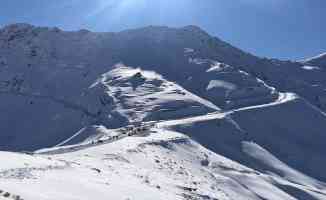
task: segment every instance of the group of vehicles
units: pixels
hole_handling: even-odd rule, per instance
[[[155,127],[155,124],[153,123],[145,123],[147,124],[143,123],[145,124],[129,125],[127,126],[122,129],[122,134],[127,134],[129,136],[138,135],[146,132],[150,130],[150,129]]]
[[[142,123],[132,124],[122,128],[119,130],[120,134],[118,135],[110,136],[104,139],[100,139],[95,143],[104,143],[105,141],[109,141],[121,139],[121,138],[131,136],[140,135],[138,136],[145,134],[152,128],[156,127],[156,124],[152,122],[148,122],[150,123]]]

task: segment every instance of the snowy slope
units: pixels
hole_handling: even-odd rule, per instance
[[[159,129],[152,129],[149,136],[143,137],[128,137],[112,143],[60,154],[50,155],[34,155],[34,156],[11,153],[10,157],[4,152],[0,153],[1,163],[7,162],[5,166],[0,166],[0,188],[13,194],[20,195],[24,200],[35,199],[49,200],[60,199],[64,200],[83,199],[101,199],[109,197],[115,199],[211,199],[271,199],[275,200],[290,199],[300,199],[300,197],[308,197],[312,199],[326,199],[324,186],[317,181],[301,174],[290,168],[273,157],[265,150],[256,144],[248,142],[243,144],[243,151],[253,157],[260,159],[260,157],[273,164],[283,168],[285,172],[291,171],[292,175],[300,184],[288,181],[287,179],[271,173],[263,173],[240,164],[208,150],[184,135],[176,132]],[[18,165],[14,159],[24,160]]]
[[[311,58],[306,59],[302,61],[301,62],[308,65],[317,66],[324,68],[326,67],[326,53],[323,53],[321,54]]]
[[[246,133],[247,127],[242,126],[242,120],[249,117],[233,116],[239,113],[269,109],[279,112],[294,105],[311,106],[294,94],[279,94],[280,98],[272,103],[236,109],[224,113],[218,112],[200,116],[173,120],[159,121],[155,127],[142,136],[122,136],[120,130],[108,130],[101,128],[98,132],[99,136],[90,138],[87,143],[41,150],[33,156],[27,155],[1,153],[0,159],[9,164],[2,166],[0,174],[0,188],[28,199],[42,198],[47,199],[83,199],[108,197],[116,199],[192,199],[307,199],[326,199],[326,184],[301,172],[284,162],[288,160],[276,153],[274,148],[280,148],[279,141],[286,141],[286,151],[290,153],[296,148],[291,146],[297,142],[271,134],[268,139],[269,143],[264,143],[259,137],[266,138],[268,133],[264,134],[256,132]],[[323,151],[309,147],[315,157]],[[304,144],[295,144],[305,152],[309,153]],[[26,184],[30,185],[25,189],[20,189],[20,185]],[[299,125],[291,125],[292,129],[303,128]],[[120,136],[114,140],[109,139],[114,135]],[[16,156],[18,161],[24,159],[23,163],[15,161]],[[199,142],[210,149],[205,149]],[[53,186],[57,190],[53,194]],[[300,135],[294,137],[300,140]],[[232,120],[228,115],[237,120]],[[190,138],[181,133],[186,133]],[[109,142],[97,142],[107,140]]]
[[[325,114],[299,97],[292,94],[287,94],[285,99],[280,99],[279,102],[236,109],[225,113],[220,113],[208,115],[207,120],[202,117],[189,118],[184,120],[161,122],[161,126],[172,126],[174,130],[186,134],[213,151],[248,166],[262,168],[261,164],[249,159],[238,152],[242,145],[242,141],[253,141],[259,145],[267,149],[270,153],[278,158],[283,162],[308,175],[322,181],[326,181],[324,172],[325,166],[324,151],[325,131]],[[271,170],[271,167],[264,166],[262,170]],[[311,122],[306,119],[314,119],[313,123],[315,127],[311,126]],[[282,175],[282,171],[275,171],[276,174]]]
[[[231,66],[214,60],[198,58],[198,53],[195,49],[189,52],[189,49],[185,49],[185,56],[189,59],[189,64],[201,69],[204,70],[203,75],[199,76],[190,76],[188,79],[186,84],[195,91],[201,93],[199,94],[225,109],[229,109],[234,108],[265,103],[272,102],[278,98],[278,95],[276,89],[268,86],[265,82],[236,67]],[[197,87],[202,85],[204,87],[195,89]],[[196,85],[191,83],[196,80]]]
[[[268,102],[276,98],[268,88],[256,81],[256,77],[279,90],[297,93],[322,109],[326,109],[326,97],[324,91],[326,85],[325,70],[308,70],[304,63],[262,58],[257,57],[242,51],[219,39],[211,36],[197,26],[188,26],[181,28],[174,28],[154,26],[114,33],[95,33],[83,30],[74,32],[66,32],[56,28],[35,27],[27,24],[15,24],[0,29],[0,80],[3,85],[10,85],[11,89],[30,90],[34,94],[47,92],[61,100],[66,100],[70,103],[78,103],[79,96],[86,87],[99,76],[108,71],[117,63],[121,62],[128,66],[139,66],[145,70],[151,70],[162,75],[168,80],[176,82],[189,91],[211,101],[219,107],[229,106],[236,107]],[[318,60],[322,60],[323,56],[318,56]],[[35,75],[38,79],[32,79]]]
[[[167,81],[160,75],[152,71],[145,71],[138,68],[137,69],[118,65],[115,69],[105,74],[95,83],[91,87],[91,89],[100,85],[105,85],[108,91],[107,92],[116,102],[117,111],[128,118],[130,122],[137,121],[142,121],[179,118],[189,115],[197,115],[220,110],[217,106],[187,91],[174,83]]]
[[[51,93],[51,88],[34,93],[33,88],[15,90],[9,87],[4,87],[0,93],[3,101],[1,105],[6,114],[0,116],[2,120],[1,149],[7,149],[16,150],[21,149],[28,150],[57,145],[68,138],[73,137],[78,131],[86,126],[90,126],[98,124],[113,128],[121,127],[134,122],[164,119],[168,119],[178,118],[191,115],[198,115],[219,110],[219,108],[210,102],[199,97],[189,92],[180,86],[172,82],[168,81],[154,72],[141,70],[137,68],[127,67],[121,65],[117,65],[110,71],[101,75],[90,83],[88,87],[80,88],[80,93],[75,98],[74,94],[69,94],[69,96],[63,97],[55,93],[47,95],[43,93]],[[63,83],[54,79],[52,83],[57,85],[64,92],[70,91]],[[89,136],[89,133],[75,137],[75,142],[79,142]],[[20,126],[13,126],[16,121],[20,121]],[[27,117],[30,113],[34,113],[32,117]],[[77,79],[75,85],[80,87]],[[68,119],[70,123],[65,123]]]
[[[210,82],[216,82],[216,73],[223,81],[239,87],[240,93],[244,90],[257,90],[258,96],[268,95],[268,91],[258,83],[255,83],[255,77],[245,76],[236,69],[237,65],[233,67],[221,67],[217,70],[212,70],[211,67],[221,66],[218,60],[208,58],[213,51],[208,42],[224,44],[220,41],[216,41],[210,36],[198,27],[190,26],[178,29],[163,27],[148,27],[141,29],[125,31],[118,33],[94,33],[82,31],[76,32],[65,32],[58,29],[41,28],[23,24],[16,24],[4,28],[0,33],[0,44],[2,48],[0,53],[4,71],[10,75],[24,80],[24,90],[33,83],[26,84],[26,76],[39,73],[44,80],[35,80],[33,86],[45,80],[48,86],[47,90],[56,89],[50,93],[55,93],[75,101],[73,93],[77,93],[94,78],[107,71],[118,62],[122,62],[130,66],[140,66],[145,69],[153,70],[163,75],[168,79],[175,81],[197,95],[206,93]],[[225,94],[218,94],[219,99],[208,92],[207,96],[211,97],[215,104],[223,104],[229,96]],[[68,77],[78,84],[68,84],[63,80]],[[50,83],[54,79],[60,79],[62,83]],[[241,96],[235,91],[237,99]],[[224,54],[233,49],[226,51],[222,49]],[[197,87],[192,84],[195,80]],[[70,92],[70,88],[75,90]],[[70,95],[66,97],[68,91]],[[34,88],[38,90],[43,88]]]
[[[227,108],[271,102],[277,97],[274,92],[259,81],[253,76],[242,72],[234,67],[226,67],[221,70],[214,70],[218,62],[213,59],[206,59],[207,55],[203,51],[208,51],[206,41],[212,38],[198,27],[190,26],[178,29],[163,27],[149,27],[141,29],[125,31],[118,33],[94,33],[87,31],[66,32],[56,28],[35,27],[27,24],[15,24],[0,29],[0,94],[1,100],[0,109],[4,114],[0,114],[0,149],[7,150],[28,150],[56,145],[70,137],[84,127],[103,124],[111,128],[115,128],[127,124],[129,120],[136,121],[143,118],[152,119],[172,117],[189,114],[204,113],[206,107],[216,109],[216,107]],[[149,103],[139,102],[138,111],[128,109],[133,102],[129,99],[115,93],[112,98],[104,92],[108,86],[99,83],[95,88],[88,88],[104,74],[110,71],[120,62],[149,71],[153,71],[179,86],[167,88],[166,92],[156,92],[162,99]],[[169,90],[176,90],[178,98],[172,103],[163,98]],[[194,98],[199,103],[190,103],[188,108],[183,99]],[[140,87],[132,95],[139,95],[144,87]],[[139,114],[147,109],[156,113],[149,114]],[[114,101],[117,97],[125,98],[116,105]],[[176,87],[182,87],[187,90],[189,95],[183,95],[183,90]],[[116,109],[123,108],[123,115]],[[116,91],[121,90],[113,85]],[[169,95],[168,99],[172,99],[173,95]],[[175,109],[175,114],[170,110]],[[138,100],[133,98],[134,103]],[[156,87],[155,83],[151,87]]]

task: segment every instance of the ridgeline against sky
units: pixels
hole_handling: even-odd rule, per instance
[[[88,29],[95,31],[114,31],[151,25],[183,26],[192,24],[199,26],[216,36],[254,54],[265,57],[273,57],[283,59],[300,59],[313,56],[326,51],[326,41],[324,37],[326,30],[323,19],[326,19],[326,0],[316,0],[312,1],[304,0],[209,0],[202,1],[192,0],[94,0],[57,0],[53,1],[37,0],[2,0],[0,8],[0,26],[18,22],[24,22],[42,26],[57,26],[65,30]]]

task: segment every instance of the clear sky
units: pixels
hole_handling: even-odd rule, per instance
[[[317,55],[326,51],[326,0],[1,0],[0,9],[0,26],[18,22],[24,22],[42,26],[56,26],[66,30],[89,29],[93,31],[114,31],[151,25],[163,25],[172,26],[197,25],[212,34],[240,48],[260,56],[287,59],[300,59]]]

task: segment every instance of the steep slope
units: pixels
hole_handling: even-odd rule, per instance
[[[316,56],[312,58],[309,58],[301,62],[308,65],[311,65],[317,67],[325,68],[326,66],[326,53],[322,53],[322,54]]]
[[[178,82],[182,86],[193,93],[209,100],[221,108],[236,107],[271,101],[276,98],[271,88],[268,88],[253,76],[245,72],[238,67],[243,65],[237,65],[229,64],[222,59],[214,56],[217,53],[224,54],[233,53],[232,48],[224,48],[226,44],[212,37],[198,27],[192,26],[187,26],[179,29],[164,27],[147,27],[139,29],[124,31],[118,34],[123,44],[119,51],[118,57],[125,63],[129,65],[146,67],[163,75],[170,80]],[[213,49],[211,45],[217,45],[219,49]]]
[[[10,86],[2,88],[1,92],[2,102],[1,107],[6,115],[1,115],[1,149],[20,150],[32,150],[56,145],[70,137],[79,130],[86,126],[97,125],[104,125],[111,128],[117,128],[135,122],[153,120],[178,118],[190,115],[198,115],[219,110],[219,108],[207,101],[192,94],[176,84],[166,80],[156,73],[119,65],[112,70],[102,75],[87,87],[79,89],[80,93],[76,93],[76,90],[72,90],[72,94],[68,93],[71,89],[66,87],[66,82],[60,82],[61,78],[59,74],[58,81],[53,79],[50,83],[56,85],[57,89],[48,88],[42,89],[23,87],[16,90]],[[79,83],[84,81],[79,79],[71,81],[70,88],[73,85],[80,87]],[[27,86],[30,81],[24,79],[23,81]],[[75,73],[71,73],[71,77],[75,76]],[[15,126],[16,122],[19,122],[19,126]],[[48,73],[53,73],[50,69]],[[66,96],[60,96],[66,93]],[[66,123],[68,119],[70,123]]]
[[[232,67],[223,67],[216,71],[216,65],[223,66],[212,60],[206,60],[196,51],[192,52],[185,47],[193,44],[202,46],[201,38],[210,38],[207,34],[195,27],[187,27],[180,29],[172,29],[164,27],[153,27],[116,33],[93,33],[85,31],[71,32],[65,32],[55,28],[40,28],[25,24],[16,24],[0,29],[0,55],[1,59],[0,88],[0,95],[3,100],[0,107],[4,114],[0,115],[1,143],[1,149],[9,149],[14,150],[23,149],[28,150],[42,147],[55,145],[70,137],[83,127],[95,124],[103,124],[112,128],[126,125],[131,118],[122,113],[116,112],[116,106],[127,108],[128,101],[115,105],[114,98],[103,93],[107,86],[101,84],[95,88],[89,89],[96,79],[113,68],[117,62],[133,63],[145,70],[153,70],[162,75],[168,80],[174,81],[196,95],[203,97],[219,107],[235,107],[271,101],[276,97],[273,89],[267,87],[254,77]],[[189,112],[205,111],[198,104],[189,109],[178,110],[174,107],[175,113],[164,111],[164,106],[155,108],[161,111],[148,117],[148,119],[178,115],[185,111]],[[170,111],[174,103],[164,103]],[[140,116],[135,115],[133,120],[141,120]],[[182,98],[177,103],[182,108]]]
[[[212,101],[217,105],[221,107],[229,100],[224,96],[220,97],[216,101],[216,95],[209,94],[205,94],[205,90],[210,80],[216,80],[205,73],[211,66],[204,66],[198,67],[195,62],[189,63],[189,57],[193,59],[213,63],[222,63],[227,66],[231,66],[236,70],[247,72],[249,76],[259,79],[280,91],[297,93],[321,109],[325,110],[326,106],[325,95],[326,81],[325,70],[321,68],[317,70],[309,70],[303,63],[291,61],[282,61],[275,59],[260,58],[245,52],[215,37],[209,35],[198,27],[192,26],[188,26],[178,29],[173,29],[165,27],[148,27],[141,29],[127,31],[120,33],[123,40],[127,40],[128,49],[122,52],[121,60],[131,65],[138,66],[153,66],[155,62],[162,64],[157,66],[154,70],[162,74],[170,80],[174,80],[190,91],[200,96],[210,96]],[[258,96],[263,93],[266,96],[264,89],[258,89]],[[232,75],[228,82],[233,82],[236,76]],[[130,56],[129,51],[137,53]],[[186,51],[188,56],[184,56],[184,48]],[[136,52],[138,48],[143,50],[140,52]],[[146,57],[142,56],[142,52],[145,52]],[[257,97],[256,91],[252,97]],[[176,73],[181,69],[183,73]],[[252,87],[257,88],[258,84]],[[196,86],[192,83],[197,82]],[[250,90],[250,86],[246,89]]]
[[[208,59],[202,54],[200,49],[207,46],[202,41],[211,37],[198,28],[192,26],[179,29],[173,29],[165,27],[149,27],[142,29],[125,31],[118,33],[94,33],[86,31],[70,32],[62,31],[56,28],[44,28],[36,27],[26,24],[15,24],[0,29],[0,95],[2,100],[0,106],[0,129],[1,149],[9,149],[14,150],[23,149],[28,150],[46,146],[55,145],[70,137],[83,127],[98,124],[103,124],[109,127],[118,127],[127,124],[131,117],[117,112],[112,98],[101,92],[108,87],[102,84],[92,89],[88,89],[101,75],[113,69],[116,63],[135,64],[130,66],[140,66],[144,70],[153,70],[167,79],[175,82],[194,94],[210,101],[217,106],[223,108],[235,107],[271,101],[276,98],[275,94],[272,89],[268,88],[253,76],[244,73],[233,67],[222,67],[220,71],[215,69],[217,65],[223,66],[216,61]],[[156,115],[148,116],[148,119],[156,119],[167,114],[164,109],[157,107],[160,111]],[[203,112],[198,103],[191,108],[179,112]],[[171,116],[180,114],[171,112],[172,104],[165,103],[169,108]],[[133,116],[141,120],[141,116]],[[195,50],[187,49],[188,46]],[[104,112],[101,107],[106,107]]]
[[[3,86],[15,82],[12,87],[33,87],[39,90],[49,88],[54,90],[60,95],[74,102],[81,89],[89,85],[91,81],[109,70],[115,64],[121,62],[129,66],[140,66],[146,70],[152,70],[162,75],[168,80],[176,82],[191,92],[199,96],[203,96],[222,108],[229,100],[228,92],[235,85],[239,87],[239,80],[246,83],[239,88],[240,92],[246,90],[250,91],[254,100],[246,102],[246,104],[254,104],[258,98],[268,102],[269,91],[258,83],[254,83],[256,77],[281,91],[288,91],[297,93],[322,109],[326,109],[324,89],[326,84],[324,70],[310,70],[304,64],[297,62],[260,58],[242,51],[216,38],[209,35],[198,27],[190,26],[179,28],[158,27],[154,26],[114,33],[94,33],[83,30],[75,32],[66,32],[56,28],[41,28],[23,24],[14,24],[0,30],[0,70],[4,76],[0,79]],[[216,72],[206,72],[214,65],[221,63],[227,66],[232,66],[233,71],[220,71],[218,76],[222,76],[223,81],[232,84],[214,84]],[[217,95],[206,90],[211,80],[213,85],[222,85]],[[242,80],[241,74],[237,74],[239,70],[247,72],[249,76]],[[60,80],[60,86],[52,83],[53,79]],[[69,94],[60,90],[61,83]],[[37,80],[26,82],[34,76],[38,76]],[[68,80],[74,80],[79,84],[71,84]],[[320,60],[323,56],[317,58],[311,60]],[[52,69],[50,73],[45,69]]]
[[[177,83],[198,96],[204,96],[218,106],[223,107],[230,101],[251,97],[253,101],[248,101],[244,104],[255,104],[258,98],[266,102],[271,100],[270,89],[256,81],[256,77],[240,73],[239,67],[247,63],[227,54],[234,54],[236,49],[210,36],[198,27],[190,26],[178,29],[165,27],[149,27],[133,30],[124,31],[117,33],[94,33],[86,31],[70,32],[65,32],[55,28],[41,28],[23,24],[16,24],[3,28],[0,32],[0,58],[2,65],[3,76],[0,80],[5,84],[18,81],[18,86],[14,85],[15,89],[26,89],[51,91],[51,94],[55,93],[74,103],[79,97],[81,90],[89,85],[91,81],[109,70],[117,63],[121,62],[129,66],[140,66],[146,70],[152,70],[162,75],[169,80]],[[239,61],[230,64],[230,60]],[[223,80],[217,84],[218,78]],[[223,59],[215,55],[222,55]],[[224,59],[228,65],[223,64]],[[38,76],[37,80],[32,78]],[[220,66],[219,70],[215,66]]]
[[[197,118],[176,122],[166,122],[166,125],[173,127],[173,130],[184,133],[218,154],[222,155],[248,166],[266,171],[274,170],[274,173],[284,176],[282,170],[275,170],[275,167],[261,165],[257,160],[252,160],[242,153],[239,152],[242,147],[243,141],[252,141],[264,148],[280,160],[290,166],[303,173],[320,180],[325,181],[326,177],[324,171],[326,165],[324,157],[324,143],[326,136],[324,133],[326,121],[325,114],[303,99],[293,94],[285,94],[285,97],[274,103],[243,108],[232,110],[228,112],[215,114],[206,120],[201,120]],[[307,122],[307,118],[313,120]]]
[[[107,90],[108,95],[114,99],[116,109],[114,110],[128,118],[128,122],[139,122],[153,120],[168,119],[179,118],[191,115],[198,115],[220,110],[219,108],[210,102],[192,94],[176,84],[166,80],[160,75],[152,71],[145,71],[138,68],[137,69],[118,65],[116,68],[109,72],[102,75],[100,79],[93,84],[90,88],[90,90],[100,87],[100,89],[104,85]]]

